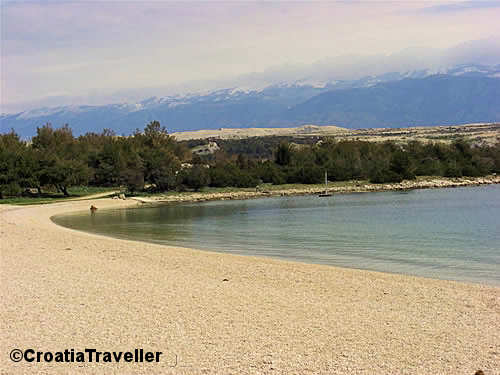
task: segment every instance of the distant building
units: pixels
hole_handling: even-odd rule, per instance
[[[191,149],[192,154],[201,155],[207,155],[212,154],[219,150],[220,150],[220,148],[217,144],[216,142],[209,142],[208,144],[204,145],[197,146]]]

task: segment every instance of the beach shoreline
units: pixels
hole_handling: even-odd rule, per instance
[[[241,249],[241,243],[235,246],[239,249],[235,252],[229,251],[227,247],[220,247],[215,242],[211,247],[205,242],[193,242],[187,243],[178,239],[171,241],[165,237],[150,239],[143,236],[138,237],[122,231],[94,230],[98,227],[80,227],[70,220],[70,216],[88,216],[88,207],[84,209],[56,215],[49,217],[53,222],[65,228],[108,237],[112,238],[187,248],[199,251],[215,252],[225,254],[235,254],[295,262],[339,267],[353,269],[414,276],[435,279],[488,285],[500,288],[500,281],[494,278],[485,278],[482,270],[476,269],[475,274],[456,274],[444,272],[438,273],[421,273],[414,270],[401,270],[396,268],[386,269],[382,267],[372,267],[366,264],[340,263],[315,259],[311,257],[305,257],[301,260],[297,257],[289,258],[283,254],[275,255],[264,253],[246,252]],[[248,194],[242,196],[238,195],[245,192],[234,192],[232,193],[213,193],[208,197],[184,196],[182,200],[174,199],[171,195],[169,200],[143,200],[137,197],[127,198],[128,204],[124,199],[122,205],[115,207],[106,207],[97,211],[98,217],[102,213],[106,217],[110,215],[121,215],[115,210],[143,209],[159,208],[169,206],[187,205],[193,207],[210,202],[214,203],[233,200],[236,205],[238,201],[255,200],[262,200],[262,204],[266,204],[267,198],[274,198],[274,200],[291,199],[302,197],[311,197],[315,199],[316,194],[292,193],[287,194],[259,195]],[[495,184],[483,184],[461,185],[451,188],[447,186],[442,188],[447,190],[442,194],[453,194],[452,188],[477,188],[482,185],[483,189]],[[344,195],[370,193],[357,191],[346,191],[338,193]],[[388,193],[401,191],[394,189],[387,189],[372,193]],[[451,267],[441,263],[433,265],[441,269]],[[405,189],[404,192],[420,190],[416,189]],[[106,213],[110,208],[114,213]],[[335,197],[331,196],[332,202],[335,202]],[[103,218],[95,217],[100,222]],[[474,276],[483,274],[480,278]],[[480,189],[473,192],[480,193]],[[419,189],[423,192],[428,189]],[[209,205],[209,207],[221,207]]]
[[[405,180],[399,183],[395,183],[377,184],[358,181],[349,181],[349,185],[331,186],[326,189],[323,185],[302,186],[298,188],[282,188],[278,186],[266,191],[265,187],[258,187],[253,191],[245,191],[215,192],[211,193],[205,192],[190,192],[167,194],[169,195],[159,194],[148,197],[135,196],[130,198],[139,202],[152,204],[159,203],[200,202],[218,200],[239,200],[270,197],[287,196],[316,195],[328,192],[334,194],[377,192],[414,190],[481,186],[485,185],[500,184],[500,176],[492,175],[491,176],[481,177],[444,178],[440,177],[415,180]]]
[[[51,372],[55,373],[81,372],[85,373],[264,374],[333,374],[337,373],[380,374],[474,373],[479,368],[487,374],[498,374],[500,331],[500,288],[488,285],[429,279],[410,276],[194,250],[111,238],[64,228],[52,222],[49,217],[64,213],[86,210],[93,204],[99,209],[137,207],[143,203],[130,200],[105,199],[65,202],[40,206],[0,206],[1,235],[2,331],[1,347],[4,358],[13,348],[45,350],[81,349],[91,347],[109,351],[139,348],[167,353],[160,363],[131,364],[127,363],[15,363],[7,359],[1,362],[1,373]],[[175,355],[179,363],[173,367]]]

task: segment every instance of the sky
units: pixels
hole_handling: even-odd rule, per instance
[[[1,113],[11,113],[43,105],[96,104],[139,99],[141,95],[165,95],[241,85],[264,84],[307,77],[344,79],[381,73],[390,70],[398,71],[466,62],[500,64],[500,0],[475,1],[393,1],[353,0],[322,2],[276,1],[243,2],[183,1],[47,1],[1,1]]]

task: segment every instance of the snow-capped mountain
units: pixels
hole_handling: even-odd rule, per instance
[[[453,124],[458,123],[500,121],[500,65],[489,66],[467,64],[444,69],[388,73],[377,76],[368,76],[355,80],[320,80],[308,77],[292,82],[284,82],[257,89],[235,87],[213,91],[208,93],[148,98],[136,103],[126,103],[97,106],[68,106],[36,109],[14,114],[5,114],[0,117],[2,133],[12,128],[23,137],[30,137],[36,134],[36,128],[50,122],[56,127],[68,123],[76,135],[92,132],[99,132],[106,128],[114,130],[118,134],[130,134],[137,128],[142,129],[149,121],[158,120],[170,131],[177,131],[237,127],[277,127],[294,126],[311,123],[320,125],[331,124],[354,128],[383,126],[388,127],[398,127],[414,125]]]

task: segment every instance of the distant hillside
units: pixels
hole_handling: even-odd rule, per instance
[[[500,120],[500,79],[496,78],[474,77],[457,77],[445,75],[437,75],[421,79],[406,79],[399,81],[380,84],[373,87],[342,90],[323,93],[295,106],[286,113],[286,119],[291,122],[307,122],[321,125],[335,123],[351,128],[382,127],[398,127],[443,124],[441,125],[480,122],[494,122]]]
[[[334,81],[313,85],[296,83],[271,86],[264,89],[246,92],[236,89],[226,89],[207,94],[158,98],[151,98],[135,104],[118,104],[98,106],[80,106],[37,109],[16,114],[1,116],[1,131],[6,132],[12,128],[23,137],[30,137],[36,134],[36,127],[49,122],[58,127],[68,123],[76,136],[88,132],[99,132],[106,128],[114,130],[118,134],[129,134],[153,120],[158,120],[171,132],[190,131],[202,129],[292,127],[308,124],[333,125],[348,128],[397,127],[438,125],[500,121],[500,66],[491,69],[464,67],[449,74],[427,76],[421,72],[368,77],[354,81]]]
[[[211,141],[229,140],[234,141],[252,138],[273,138],[280,139],[287,138],[294,141],[310,139],[315,142],[324,137],[333,137],[337,140],[361,140],[373,142],[379,142],[392,141],[403,144],[413,141],[428,142],[438,142],[449,143],[457,139],[466,139],[477,145],[493,145],[500,142],[500,123],[483,123],[481,124],[472,124],[395,128],[377,128],[349,129],[332,126],[324,126],[308,125],[292,128],[257,128],[233,129],[225,128],[214,130],[204,130],[170,133],[179,141],[185,141],[198,145],[204,145]]]

